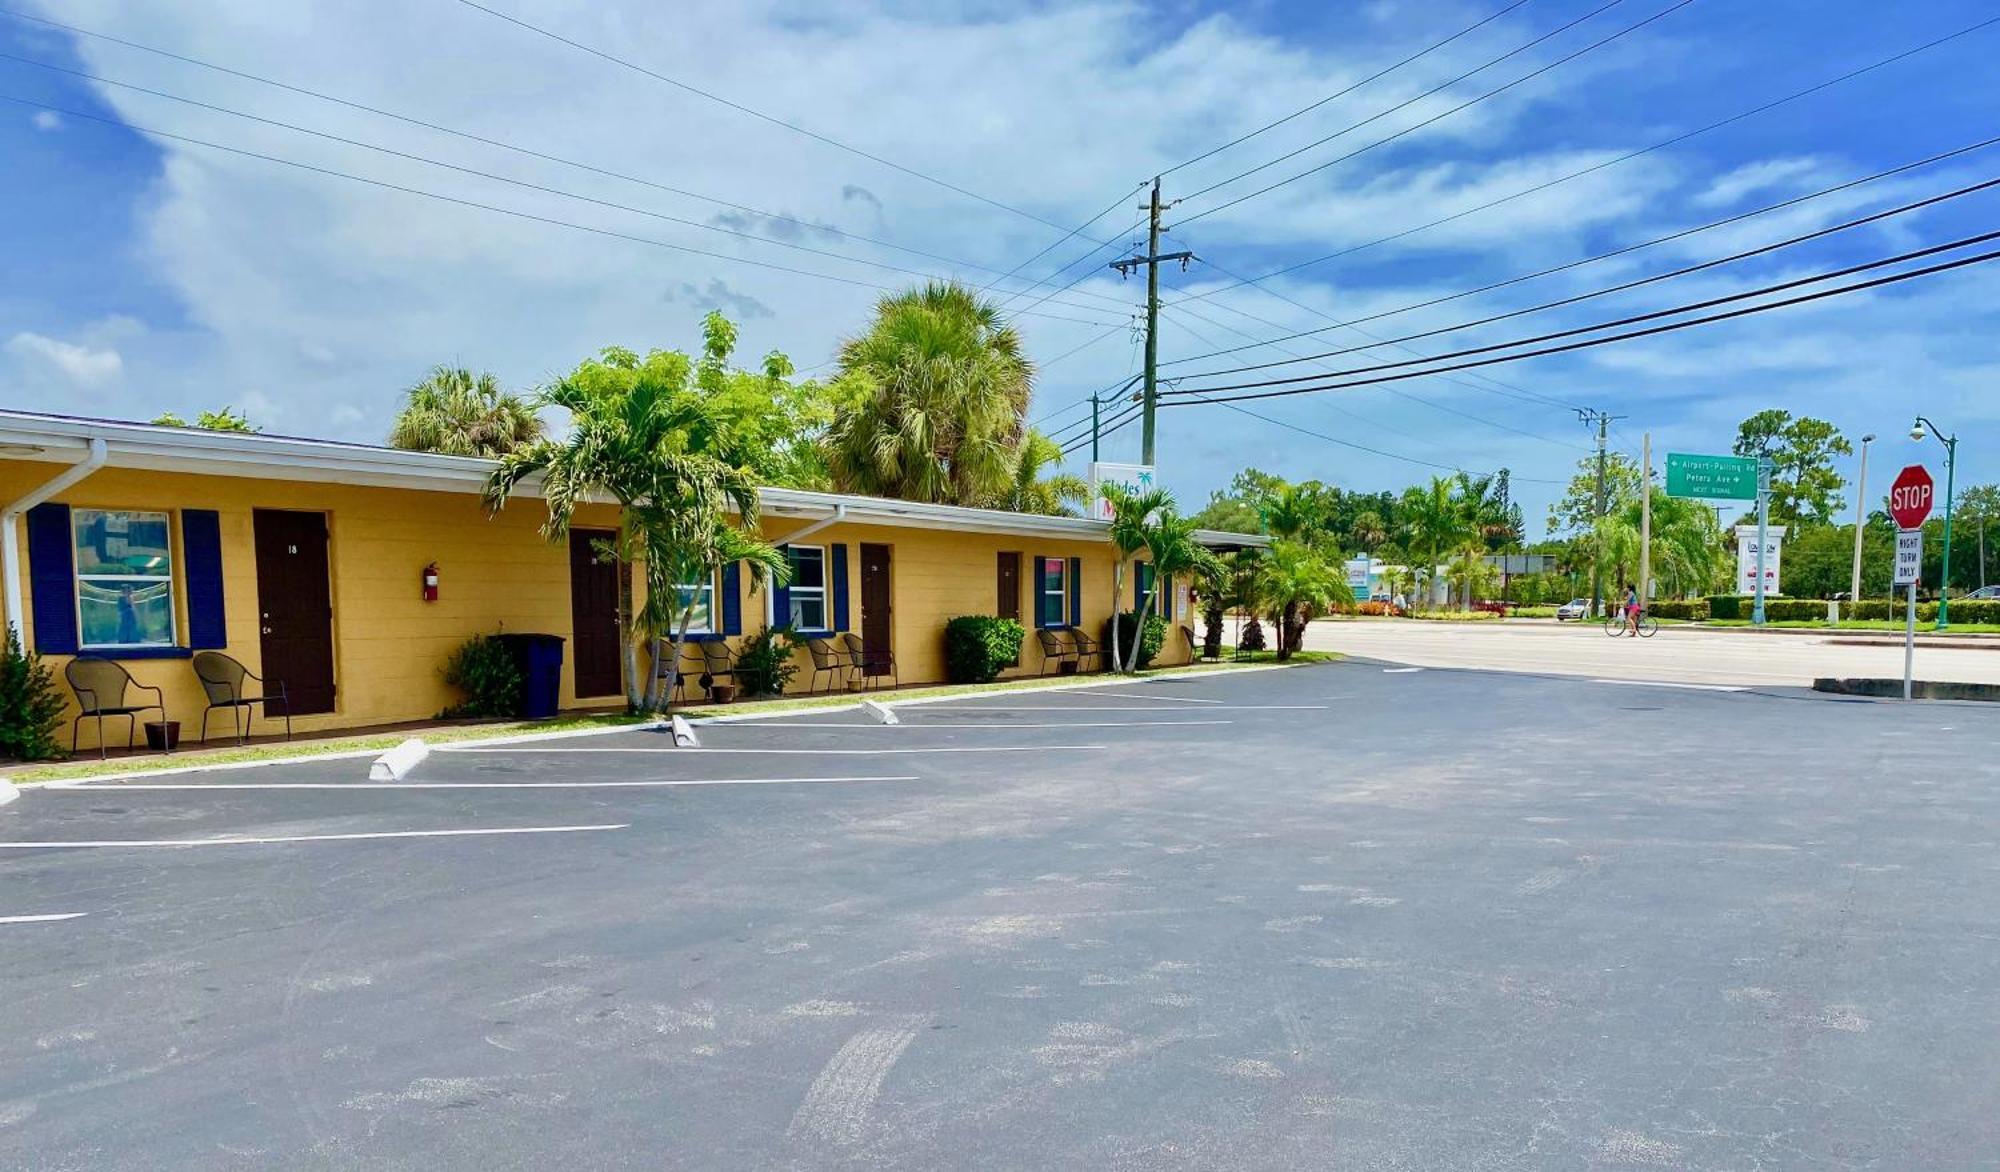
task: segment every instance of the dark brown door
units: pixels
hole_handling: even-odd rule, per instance
[[[891,671],[893,612],[891,601],[892,549],[886,545],[865,543],[860,546],[861,566],[861,634],[868,654],[863,673],[868,676],[889,675]]]
[[[1001,618],[1019,620],[1021,616],[1020,581],[1021,567],[1021,554],[1017,552],[1000,552],[997,558],[997,616]]]
[[[260,622],[262,669],[268,693],[275,696],[282,681],[287,705],[273,703],[270,711],[302,715],[335,711],[335,692],[329,573],[328,532],[324,513],[256,509],[253,519]]]
[[[613,696],[622,693],[622,672],[618,620],[620,567],[614,558],[598,553],[597,544],[615,537],[613,531],[572,530],[569,544],[572,599],[572,636],[570,644],[577,697]]]

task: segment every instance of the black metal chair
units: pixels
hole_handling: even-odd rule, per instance
[[[202,651],[193,656],[192,664],[208,702],[203,714],[200,741],[205,745],[207,723],[212,712],[218,708],[229,708],[232,716],[232,727],[239,745],[245,742],[253,726],[254,715],[246,710],[255,705],[263,705],[265,718],[269,719],[269,702],[274,698],[280,703],[285,726],[285,738],[288,742],[292,736],[288,699],[283,681],[276,681],[276,696],[272,698],[269,683],[232,657],[216,651]],[[245,682],[257,682],[260,694],[246,695]]]
[[[706,670],[701,643],[693,638],[681,643],[672,700],[683,700],[687,698],[683,693],[690,688],[698,694],[703,685],[701,678]],[[665,677],[667,670],[667,659],[664,652],[667,645],[662,642],[658,645],[662,653],[656,662],[656,676]]]
[[[1087,661],[1095,657],[1099,662],[1099,670],[1105,670],[1107,666],[1108,650],[1080,628],[1075,626],[1067,627],[1077,658],[1079,672],[1085,670]]]
[[[122,665],[112,660],[80,655],[65,666],[65,677],[77,700],[79,713],[72,723],[72,755],[76,755],[81,720],[89,716],[96,719],[101,760],[107,756],[104,734],[104,716],[128,716],[128,751],[136,742],[137,714],[151,710],[160,710],[162,722],[167,720],[163,691],[159,687],[140,685]],[[157,701],[150,704],[127,704],[127,698],[130,691],[152,691]]]
[[[857,665],[845,645],[824,637],[814,637],[806,640],[806,645],[813,669],[813,673],[809,680],[809,694],[818,690],[819,677],[823,674],[829,674],[827,691],[831,692],[836,681],[846,685],[850,683]]]
[[[861,683],[866,686],[871,675],[879,675],[884,668],[891,676],[893,687],[900,687],[900,679],[893,650],[887,649],[868,650],[862,637],[855,632],[846,632],[840,639],[857,671]]]
[[[1074,663],[1080,666],[1081,658],[1077,646],[1071,639],[1071,630],[1067,628],[1039,628],[1036,632],[1042,655],[1041,674],[1048,674],[1053,664],[1058,674],[1065,663]]]

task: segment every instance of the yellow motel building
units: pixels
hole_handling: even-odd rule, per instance
[[[566,541],[552,543],[539,531],[547,515],[530,482],[499,514],[488,516],[480,496],[492,462],[349,443],[0,411],[0,580],[6,621],[57,670],[79,654],[120,662],[140,685],[160,687],[167,712],[191,742],[206,701],[190,662],[196,651],[219,650],[285,689],[295,730],[311,732],[429,719],[459,699],[441,677],[447,656],[474,634],[542,633],[565,640],[559,703],[566,709],[620,707],[624,691],[616,609],[620,569],[595,552],[618,521],[613,505],[583,506]],[[697,585],[697,634],[734,645],[770,624],[810,633],[858,632],[881,673],[892,653],[901,684],[944,681],[943,624],[954,615],[1002,614],[1033,628],[1074,625],[1100,638],[1111,612],[1115,557],[1106,522],[773,488],[761,490],[762,536],[783,548],[794,569],[789,586],[762,590],[733,569]],[[1161,592],[1170,632],[1159,663],[1188,660],[1195,621],[1186,581]],[[1031,633],[1012,676],[1044,670],[1037,639]],[[1216,548],[1261,544],[1262,538],[1207,532],[1201,538]],[[125,744],[124,720],[106,723],[105,739]],[[95,748],[95,723],[83,721],[83,748]],[[805,663],[791,690],[805,691],[813,676]],[[1140,573],[1130,573],[1124,606],[1131,607]]]

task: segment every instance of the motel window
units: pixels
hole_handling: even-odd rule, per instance
[[[825,548],[818,546],[789,546],[787,553],[793,571],[789,588],[789,614],[787,620],[795,631],[828,631],[827,606],[827,569]]]
[[[75,583],[81,645],[86,649],[167,646],[175,645],[175,615],[169,515],[163,512],[77,508],[71,511],[75,556]]]
[[[1042,561],[1042,592],[1038,602],[1038,624],[1044,628],[1064,626],[1067,622],[1066,591],[1066,561],[1059,557],[1044,557]]]
[[[715,632],[716,586],[712,580],[704,583],[680,585],[676,587],[678,603],[674,618],[677,627],[681,617],[692,606],[687,629],[688,634],[710,634]]]

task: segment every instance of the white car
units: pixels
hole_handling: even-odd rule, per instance
[[[1558,607],[1555,616],[1558,622],[1567,621],[1579,621],[1587,619],[1591,612],[1591,600],[1578,597]]]

